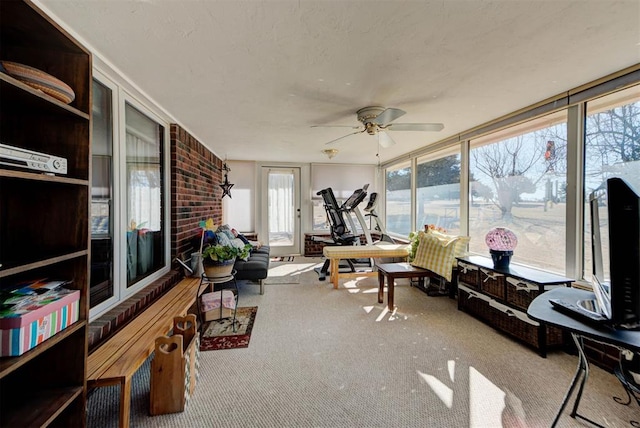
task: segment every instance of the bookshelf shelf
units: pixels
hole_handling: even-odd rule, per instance
[[[18,403],[7,413],[4,412],[0,418],[0,425],[9,427],[16,426],[44,427],[55,423],[58,416],[83,394],[83,388],[79,387],[70,387],[66,388],[53,388],[49,390],[39,391],[39,393],[26,398],[24,402]]]
[[[59,343],[64,341],[68,337],[74,334],[79,330],[83,329],[86,325],[86,321],[79,321],[58,333],[35,348],[18,357],[8,357],[0,359],[0,379],[4,378],[12,373],[33,359],[38,357],[45,351],[55,346]]]

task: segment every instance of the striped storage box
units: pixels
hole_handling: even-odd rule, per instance
[[[9,314],[5,312],[0,320],[0,357],[21,355],[72,324],[79,320],[79,306],[80,290],[59,289],[48,295],[48,299],[41,305],[33,304],[22,310]]]

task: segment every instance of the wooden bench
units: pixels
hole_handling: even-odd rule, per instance
[[[134,374],[155,349],[155,339],[160,336],[165,335],[172,329],[174,316],[184,316],[196,301],[196,297],[199,291],[200,278],[185,278],[163,295],[128,324],[116,333],[97,349],[89,355],[87,363],[87,384],[89,388],[120,384],[119,427],[129,427],[131,394],[131,379]]]
[[[402,244],[379,243],[372,245],[336,246],[325,246],[323,249],[323,255],[330,260],[330,280],[336,290],[339,284],[339,278],[346,277],[373,276],[377,275],[375,271],[365,272],[355,272],[343,273],[339,272],[339,263],[341,259],[379,258],[401,258],[409,256],[409,244]]]

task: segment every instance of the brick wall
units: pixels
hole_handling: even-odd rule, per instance
[[[190,246],[192,238],[199,233],[199,221],[213,218],[215,224],[219,224],[222,220],[222,189],[218,186],[223,180],[222,161],[186,131],[175,123],[170,126],[171,150],[171,254],[172,260]]]
[[[325,239],[331,242],[331,236],[328,234],[324,235],[314,234],[305,234],[304,241],[304,249],[303,254],[307,257],[313,257],[322,256],[323,252],[322,253],[323,249],[326,244],[321,242],[317,242],[313,240],[314,237],[320,239]]]
[[[220,224],[222,217],[222,189],[218,186],[222,181],[222,161],[179,126],[172,124],[170,128],[171,142],[170,180],[171,186],[171,260],[191,246],[192,238],[200,233],[199,221],[212,218],[216,224]],[[182,277],[182,271],[175,268],[164,276],[90,323],[89,332],[89,341],[90,353],[120,328],[136,316],[157,298],[177,283]]]

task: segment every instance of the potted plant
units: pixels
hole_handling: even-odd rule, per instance
[[[243,258],[247,257],[251,248],[251,245],[245,245],[242,249],[233,245],[210,244],[205,246],[202,251],[202,259],[205,275],[209,277],[220,277],[229,276],[232,272],[235,261],[237,257]]]

